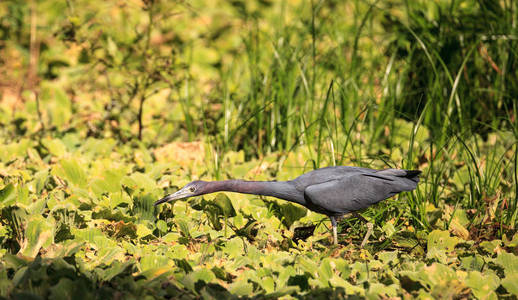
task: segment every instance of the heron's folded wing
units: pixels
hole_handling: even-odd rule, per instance
[[[309,186],[305,190],[304,194],[307,202],[309,202],[313,205],[329,212],[338,214],[352,212],[366,208],[380,201],[390,197],[402,191],[396,180],[390,176],[372,176],[372,174],[360,174]]]

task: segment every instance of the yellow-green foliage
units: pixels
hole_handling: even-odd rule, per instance
[[[502,26],[487,34],[477,26],[475,35],[455,26],[457,17],[500,24],[508,21],[507,2],[453,1],[193,1],[0,0],[0,297],[19,299],[109,299],[279,297],[336,298],[354,296],[365,298],[518,298],[516,105],[508,99],[516,100],[516,54],[505,51],[514,40]],[[423,170],[418,190],[397,196],[361,213],[374,224],[374,233],[364,250],[359,247],[366,230],[361,220],[350,218],[339,224],[339,246],[332,246],[328,218],[285,201],[250,195],[219,193],[153,207],[154,201],[196,179],[288,180],[317,167],[342,164],[379,168],[395,167]],[[455,44],[460,36],[465,44]]]

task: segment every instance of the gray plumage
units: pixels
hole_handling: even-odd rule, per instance
[[[214,181],[210,182],[202,181],[193,181],[175,193],[158,200],[155,205],[169,201],[221,191],[225,191],[259,195],[271,196],[300,204],[311,210],[328,216],[332,221],[334,242],[337,243],[336,228],[336,217],[361,210],[404,191],[410,191],[416,188],[421,171],[415,170],[392,169],[378,170],[357,167],[343,166],[322,168],[309,172],[289,181],[252,181],[236,180]]]

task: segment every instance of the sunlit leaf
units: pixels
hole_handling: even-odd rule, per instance
[[[43,146],[53,155],[57,157],[63,157],[64,155],[67,151],[66,147],[62,141],[58,139],[52,139],[46,138],[48,139],[43,139],[42,142]]]
[[[86,186],[87,182],[87,176],[83,168],[77,161],[78,160],[71,158],[73,159],[64,159],[60,161],[59,166],[61,168],[55,169],[56,174],[62,177],[66,180],[71,184],[82,188]]]
[[[507,291],[515,296],[518,296],[518,273],[514,273],[507,275],[501,282],[502,285]]]
[[[47,247],[53,242],[54,236],[54,225],[48,220],[44,218],[40,215],[33,215],[28,221],[26,230],[25,231],[25,238],[21,248],[20,253],[28,257],[35,257],[38,253],[42,247]]]
[[[228,217],[232,217],[236,216],[236,213],[233,206],[231,201],[230,200],[225,194],[221,193],[219,193],[214,200],[214,204],[220,208],[224,216]]]
[[[2,206],[7,206],[13,204],[15,200],[15,189],[13,184],[11,183],[2,188],[0,191],[0,203],[2,203]]]
[[[482,299],[497,299],[497,294],[496,296],[495,290],[500,284],[499,278],[495,275],[491,273],[485,275],[477,271],[471,271],[466,279],[466,283],[471,289],[475,297]]]
[[[518,256],[515,255],[511,253],[501,252],[500,252],[497,257],[495,261],[495,262],[504,268],[505,272],[506,275],[517,274],[518,274]]]

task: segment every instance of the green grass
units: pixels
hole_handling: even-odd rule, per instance
[[[516,1],[220,1],[212,2],[152,1],[117,3],[48,0],[28,2],[5,1],[0,4],[0,176],[0,296],[10,298],[37,295],[42,298],[119,297],[227,298],[232,296],[269,297],[439,297],[516,298],[518,200],[517,105]],[[379,168],[422,169],[420,187],[361,213],[376,226],[367,249],[358,249],[366,229],[355,217],[340,222],[340,247],[332,247],[326,218],[285,202],[253,196],[220,194],[154,207],[152,202],[193,179],[222,179],[287,180],[313,169],[331,165],[352,165]],[[293,242],[301,227],[315,225],[315,233],[305,241]]]

